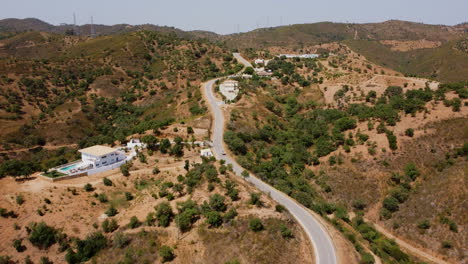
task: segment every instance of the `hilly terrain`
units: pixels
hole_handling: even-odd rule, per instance
[[[0,185],[0,199],[2,242],[1,261],[33,259],[35,263],[46,256],[55,263],[105,262],[126,263],[189,263],[311,263],[315,253],[304,231],[287,210],[234,174],[224,161],[200,157],[201,148],[194,143],[211,139],[212,118],[200,88],[205,81],[219,77],[214,90],[219,93],[219,84],[226,79],[238,80],[239,94],[234,101],[223,104],[226,122],[224,141],[230,153],[245,170],[243,176],[254,175],[289,196],[322,219],[332,236],[342,263],[372,264],[463,263],[467,261],[467,204],[466,177],[468,160],[468,23],[453,26],[433,25],[393,20],[381,23],[353,24],[327,22],[258,29],[247,33],[224,35],[200,31],[185,32],[174,28],[149,25],[94,25],[99,35],[90,37],[90,25],[78,26],[79,36],[71,25],[55,26],[36,19],[0,19]],[[130,165],[92,176],[55,182],[45,181],[38,173],[80,158],[78,149],[98,144],[113,146],[125,144],[130,138],[138,138],[149,145],[147,150],[139,151]],[[263,69],[244,68],[232,55],[235,50],[252,63],[257,59],[265,59]],[[279,54],[319,54],[317,58],[285,58]],[[52,233],[49,243],[40,243],[34,236]],[[248,75],[232,77],[240,71]]]
[[[179,38],[173,34],[167,34],[145,31],[126,33],[92,38],[31,31],[20,33],[0,41],[0,114],[2,155],[13,149],[29,149],[37,147],[34,152],[9,153],[6,157],[17,155],[25,155],[35,160],[34,155],[41,162],[48,158],[47,147],[75,145],[82,147],[103,143],[112,144],[116,140],[124,140],[126,136],[152,129],[156,130],[177,120],[182,120],[205,114],[206,109],[202,104],[202,99],[198,87],[203,80],[237,71],[238,66],[227,49],[207,42]]]
[[[229,108],[229,121],[224,139],[242,166],[330,221],[353,242],[362,260],[368,259],[369,249],[384,263],[417,263],[422,260],[437,263],[462,263],[466,260],[465,249],[466,190],[467,146],[467,82],[441,84],[423,78],[407,77],[400,73],[373,63],[343,44],[305,46],[303,50],[327,49],[332,56],[310,59],[271,58],[266,67],[272,71],[272,78],[255,78],[240,81],[242,93],[241,99]],[[247,52],[250,58],[262,57],[266,54],[291,52],[289,48]],[[395,237],[411,245],[396,247],[387,236]],[[435,261],[424,257],[419,250],[441,258]]]

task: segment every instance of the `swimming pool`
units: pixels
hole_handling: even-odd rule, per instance
[[[77,163],[78,164],[73,164],[62,168],[59,170],[66,171],[67,171],[77,167],[79,164]]]

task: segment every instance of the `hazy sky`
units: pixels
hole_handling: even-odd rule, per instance
[[[391,19],[407,20],[432,24],[444,24],[451,25],[468,21],[468,0],[339,0],[247,0],[227,1],[219,0],[79,0],[0,0],[0,18],[18,18],[35,17],[53,24],[73,23],[73,13],[76,12],[78,25],[89,23],[92,15],[96,24],[116,24],[120,23],[135,24],[149,23],[154,24],[172,26],[186,30],[198,29],[212,31],[219,33],[231,33],[247,31],[259,27],[275,26],[284,24],[309,23],[322,21],[345,22],[379,22]]]

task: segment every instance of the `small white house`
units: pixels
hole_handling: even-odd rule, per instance
[[[82,163],[86,164],[93,165],[93,168],[98,168],[104,166],[106,166],[126,160],[126,154],[116,149],[105,146],[96,145],[94,146],[79,150],[82,156]]]
[[[213,156],[213,154],[211,150],[212,149],[206,148],[208,149],[202,149],[201,151],[201,155],[202,157],[206,157],[208,158]]]
[[[146,147],[146,144],[142,143],[139,139],[130,139],[128,143],[127,142],[126,147],[129,149],[133,149],[137,148],[142,149]]]
[[[257,59],[253,62],[257,65],[262,64],[262,65],[266,63],[265,62],[263,59]]]

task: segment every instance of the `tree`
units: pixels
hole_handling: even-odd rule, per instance
[[[66,261],[71,264],[85,262],[87,261],[107,246],[107,240],[105,236],[99,232],[95,232],[97,233],[92,233],[87,236],[85,240],[77,239],[76,242],[77,250],[76,252],[71,249],[69,249],[65,257]]]
[[[175,257],[173,250],[171,247],[164,245],[159,249],[159,254],[162,259],[163,264],[165,262],[167,262],[172,261]]]
[[[31,243],[35,246],[41,249],[46,249],[50,247],[52,245],[56,243],[56,236],[58,232],[55,228],[49,226],[43,222],[39,222],[41,223],[32,223],[29,227],[31,231],[28,238]]]
[[[163,154],[167,153],[168,149],[170,148],[171,144],[169,140],[169,139],[165,139],[167,138],[161,140],[159,148],[160,148],[161,153],[163,153]]]
[[[122,172],[123,176],[129,177],[128,176],[130,175],[129,170],[129,165],[127,164],[122,164],[120,167],[120,171]]]
[[[226,211],[227,207],[227,206],[224,201],[226,201],[225,200],[224,196],[217,194],[213,194],[215,195],[210,196],[209,200],[209,204],[212,209],[219,212],[223,212]]]
[[[11,160],[5,160],[7,161],[3,161],[0,165],[0,178],[7,176],[19,177],[22,176],[28,176],[35,172],[35,171],[39,170],[39,165],[35,163],[29,161]]]
[[[251,75],[255,72],[254,71],[253,67],[246,67],[244,71],[244,74],[248,74]]]
[[[245,178],[249,177],[249,172],[245,170],[243,170],[241,174],[241,176]]]
[[[104,176],[103,181],[104,185],[107,186],[112,186],[113,184],[113,182],[109,179],[105,177]]]
[[[206,223],[210,225],[212,227],[218,227],[222,225],[223,220],[220,213],[216,211],[211,211],[207,213],[206,214]]]
[[[183,145],[181,144],[176,144],[171,148],[170,153],[170,154],[178,157],[182,157],[184,152],[183,151]]]
[[[249,227],[252,231],[257,232],[261,231],[265,228],[264,227],[260,219],[258,218],[253,218],[249,220]]]
[[[190,126],[188,127],[187,128],[187,133],[190,134],[194,134],[194,131],[192,127]]]
[[[146,135],[142,137],[142,142],[146,144],[148,149],[154,150],[156,148],[158,141],[158,140],[155,136],[151,135]]]
[[[156,218],[158,221],[158,225],[164,227],[170,226],[169,225],[171,221],[174,216],[174,214],[171,207],[168,202],[164,202],[160,204],[159,204],[156,209]]]

